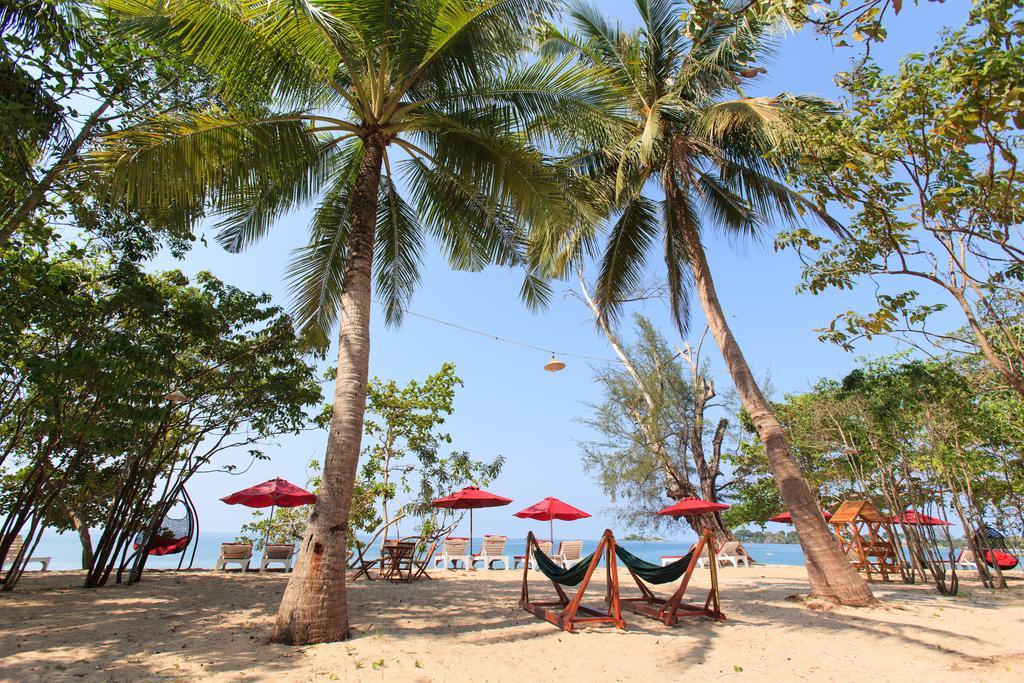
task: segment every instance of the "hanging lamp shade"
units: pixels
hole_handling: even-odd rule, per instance
[[[566,364],[552,355],[551,360],[545,364],[544,369],[550,372],[557,372],[565,368]]]
[[[178,390],[173,390],[166,394],[164,398],[168,401],[175,403],[183,403],[188,400],[186,395],[182,392]]]

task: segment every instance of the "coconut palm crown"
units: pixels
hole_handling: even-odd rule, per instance
[[[834,221],[781,181],[801,152],[799,122],[808,116],[817,116],[831,110],[827,102],[808,96],[747,97],[742,86],[766,71],[755,62],[771,52],[770,20],[751,10],[715,14],[700,21],[688,19],[682,4],[671,0],[636,0],[641,22],[639,29],[628,32],[605,19],[596,8],[582,3],[571,4],[569,14],[575,33],[548,24],[541,51],[549,58],[575,57],[579,66],[601,81],[619,105],[598,126],[576,127],[573,120],[558,120],[559,135],[579,149],[569,160],[580,173],[599,183],[613,219],[601,257],[595,299],[605,316],[614,317],[621,300],[639,284],[649,254],[660,235],[673,316],[681,331],[688,329],[691,277],[686,256],[688,244],[710,226],[736,238],[758,238],[773,219],[796,221],[811,215],[838,229]],[[583,221],[566,230],[564,225],[535,231],[536,251],[552,273],[561,274],[578,263],[580,256],[594,252],[599,225]]]
[[[563,64],[528,62],[521,57],[531,38],[528,28],[552,8],[547,0],[102,0],[101,7],[130,31],[183,56],[217,80],[218,104],[193,111],[174,112],[112,137],[92,155],[92,162],[110,175],[114,201],[171,211],[187,225],[206,217],[216,219],[217,239],[229,251],[238,251],[262,237],[285,213],[316,202],[309,245],[297,250],[289,269],[295,316],[303,330],[321,343],[337,319],[351,235],[354,189],[368,143],[381,146],[382,174],[377,192],[374,285],[390,322],[397,322],[419,278],[418,269],[428,238],[436,240],[454,268],[524,264],[524,228],[570,209],[540,151],[528,143],[524,133],[528,119],[599,106],[601,98]],[[542,279],[528,272],[521,294],[529,305],[543,304],[549,293]]]

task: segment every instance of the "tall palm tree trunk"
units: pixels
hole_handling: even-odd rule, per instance
[[[378,194],[381,173],[384,143],[377,135],[371,135],[365,140],[364,151],[352,197],[351,232],[341,303],[341,320],[335,397],[319,494],[298,554],[297,562],[281,602],[272,636],[274,642],[297,645],[343,640],[350,635],[345,583],[348,520],[360,450],[366,397],[370,343],[371,283]]]
[[[817,501],[789,449],[784,431],[760,389],[735,337],[727,323],[718,298],[699,234],[679,198],[682,189],[669,182],[666,200],[670,202],[686,248],[686,255],[694,280],[694,284],[709,326],[727,366],[743,406],[753,421],[762,442],[775,479],[800,539],[812,594],[828,598],[845,605],[860,606],[871,604],[874,600],[871,589],[842,554],[826,526]]]

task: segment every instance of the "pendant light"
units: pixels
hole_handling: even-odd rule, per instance
[[[544,369],[550,372],[557,372],[562,370],[567,366],[564,362],[556,358],[553,353],[551,360],[545,364]]]

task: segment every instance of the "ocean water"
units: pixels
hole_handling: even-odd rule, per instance
[[[81,567],[81,547],[76,534],[62,534],[46,531],[33,555],[52,557],[50,568],[54,570],[77,569]],[[803,565],[803,558],[799,545],[791,544],[761,544],[752,543],[743,545],[755,560],[766,564]],[[196,548],[193,568],[212,569],[218,557],[221,543],[235,541],[235,533],[201,532],[197,545],[189,547],[185,561],[187,567],[194,546]],[[650,562],[660,564],[661,555],[683,555],[692,544],[692,540],[678,541],[624,541],[620,543],[634,554]],[[160,569],[177,568],[181,555],[153,556],[147,562],[147,568]],[[510,556],[525,554],[525,539],[509,538],[505,553]],[[596,548],[598,540],[584,540],[583,554],[588,554]],[[482,544],[482,539],[476,537],[473,548],[478,551]],[[38,564],[31,564],[29,570],[38,568]],[[98,532],[94,532],[94,542],[99,536]],[[372,550],[366,557],[374,557]]]

